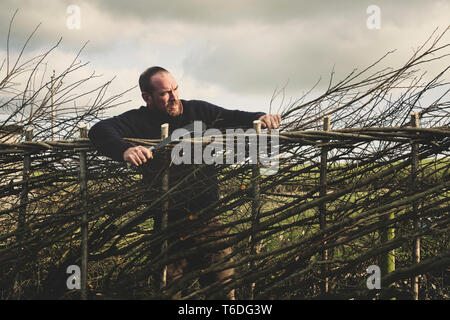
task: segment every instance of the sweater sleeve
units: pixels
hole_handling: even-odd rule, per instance
[[[88,135],[90,140],[100,153],[118,161],[123,161],[123,154],[125,150],[132,146],[131,144],[123,140],[124,137],[133,137],[133,127],[131,117],[133,115],[127,112],[124,114],[100,121],[93,126],[89,131]]]
[[[209,124],[213,127],[219,128],[236,127],[252,127],[253,121],[258,119],[266,113],[262,112],[250,112],[238,110],[229,110],[207,102],[203,102],[203,112],[206,113]]]

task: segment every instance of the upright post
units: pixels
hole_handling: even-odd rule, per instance
[[[54,101],[54,86],[55,72],[53,69],[53,74],[51,78],[51,140],[54,141],[54,136],[55,120]]]
[[[27,206],[28,206],[29,180],[31,164],[31,154],[28,153],[24,155],[23,163],[22,184],[22,190],[20,196],[20,206],[18,218],[17,233],[17,239],[19,247],[19,252],[18,256],[21,256],[24,249],[25,227]],[[16,275],[14,287],[16,294],[17,299],[20,299],[21,295],[21,282],[20,269]],[[25,131],[25,140],[30,142],[33,138],[33,129],[28,127]],[[21,266],[16,266],[19,268]]]
[[[321,151],[320,176],[320,197],[325,197],[327,193],[327,177],[328,147],[324,146]],[[319,207],[319,222],[321,230],[325,229],[326,225],[326,218],[327,214],[326,209],[326,204],[322,203]],[[327,133],[330,129],[330,116],[325,116],[323,120],[323,130]],[[328,293],[329,279],[325,276],[322,291],[324,293]],[[328,261],[328,250],[322,250],[322,257],[323,261]],[[324,264],[322,268],[323,274],[327,274],[328,270],[327,264]],[[322,141],[326,143],[330,140],[326,139]],[[327,241],[323,240],[323,245],[325,245]],[[324,234],[324,238],[326,237]]]
[[[29,153],[24,155],[23,163],[22,184],[23,188],[20,197],[20,207],[18,221],[18,234],[17,239],[22,243],[24,236],[24,229],[26,217],[26,213],[28,201],[29,183],[29,179],[31,164],[31,156]],[[29,128],[25,130],[25,140],[30,142],[33,138],[33,129]]]
[[[167,229],[168,225],[168,218],[169,200],[166,200],[163,205],[162,211],[161,222],[161,231]],[[169,169],[167,165],[163,172],[162,177],[162,189],[163,193],[168,192],[169,188]],[[161,273],[161,277],[160,290],[167,286],[167,265],[164,265]],[[166,123],[161,125],[161,140],[166,139],[169,134],[169,125],[170,124]],[[168,242],[167,240],[163,240],[161,251],[165,257],[166,253],[167,255]]]
[[[88,265],[88,198],[87,171],[87,160],[86,151],[80,151],[79,155],[80,159],[80,189],[82,208],[83,212],[82,213],[81,236],[81,300],[87,300]],[[87,125],[80,125],[79,129],[80,133],[80,138],[87,138]]]
[[[381,265],[380,267],[382,276],[386,275],[391,272],[395,271],[395,250],[391,250],[382,255],[381,260]],[[381,233],[381,242],[384,243],[394,239],[395,235],[395,228],[391,227],[387,224],[384,228]],[[394,219],[395,217],[394,213],[389,213],[386,217],[382,218],[387,222]]]
[[[413,192],[417,190],[417,175],[419,163],[418,154],[418,144],[413,142],[412,141],[411,148],[412,148],[411,155],[411,188]],[[421,257],[421,237],[416,237],[413,241],[413,263],[415,264],[420,263]],[[412,207],[413,205],[414,227],[414,231],[418,231],[420,228],[420,219],[418,209],[418,202],[414,201]],[[415,276],[412,280],[413,294],[413,299],[418,301],[419,297],[419,277]],[[411,113],[411,126],[415,128],[420,128],[420,122],[418,113]]]
[[[259,247],[255,240],[256,235],[253,230],[259,223],[260,199],[260,171],[259,148],[259,136],[261,132],[261,121],[256,119],[253,123],[253,128],[256,134],[256,162],[252,169],[252,225],[250,239],[250,251],[251,255],[259,253],[260,248]],[[255,283],[253,282],[250,287],[250,300],[254,300]],[[250,264],[250,269],[254,269],[254,260]]]
[[[380,267],[381,271],[381,275],[384,276],[391,272],[395,271],[395,250],[392,250],[385,253],[381,256]],[[384,243],[394,239],[395,235],[395,228],[390,225],[389,221],[395,219],[395,215],[392,211],[382,218],[385,226],[381,231],[381,242]],[[381,284],[386,287],[386,285],[392,286],[394,284]],[[390,299],[395,300],[395,297]]]

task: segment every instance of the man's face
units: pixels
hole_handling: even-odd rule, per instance
[[[146,93],[142,93],[142,98],[146,101],[148,106],[156,108],[162,112],[167,114],[171,116],[176,116],[181,114],[181,103],[178,97],[178,85],[175,80],[170,73],[160,72],[152,76],[150,80],[154,90],[151,94]]]

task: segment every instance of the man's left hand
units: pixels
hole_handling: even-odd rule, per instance
[[[272,129],[278,129],[282,120],[280,115],[278,114],[266,114],[262,116],[257,120],[260,120],[263,128],[267,128],[270,133],[271,128]]]

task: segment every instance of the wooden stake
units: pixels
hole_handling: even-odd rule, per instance
[[[87,157],[85,151],[81,151],[79,154],[80,160],[80,190],[83,213],[82,214],[81,237],[81,300],[87,300],[88,296],[87,292],[88,277],[88,223],[88,205],[87,164]],[[80,138],[86,138],[88,137],[86,125],[80,125],[79,129],[80,133]]]
[[[328,147],[322,147],[321,153],[320,176],[320,197],[325,197],[327,194],[327,165]],[[326,203],[324,203],[319,206],[319,221],[321,230],[325,229],[326,225],[326,218],[327,214],[326,209]],[[330,116],[325,116],[323,120],[323,131],[330,131]],[[322,293],[328,293],[329,289],[329,281],[328,277],[325,277],[322,289]],[[323,261],[328,261],[328,250],[322,250],[322,257]],[[325,263],[321,271],[325,274],[328,272],[328,267]],[[325,245],[327,241],[323,240],[323,245]],[[325,140],[322,142],[326,143],[330,140]],[[326,236],[324,234],[324,239]]]
[[[54,141],[54,136],[55,120],[54,101],[54,86],[55,72],[53,69],[53,74],[51,78],[51,140]]]
[[[22,177],[23,181],[23,187],[20,198],[20,206],[18,222],[18,232],[19,230],[18,239],[20,242],[23,240],[23,236],[24,228],[26,218],[26,214],[28,199],[29,185],[28,187],[31,164],[31,154],[24,154],[23,166],[24,164]],[[29,128],[25,130],[25,141],[32,141],[33,137],[33,129]]]
[[[412,148],[411,155],[411,187],[414,193],[417,189],[417,175],[419,163],[418,150],[418,143],[412,143],[411,148]],[[413,240],[413,263],[416,264],[420,263],[421,257],[421,239],[422,238],[418,237]],[[414,226],[414,231],[418,231],[421,227],[420,223],[420,219],[418,209],[418,203],[416,200],[413,204]],[[415,300],[419,300],[419,276],[412,277],[413,299]],[[411,113],[411,126],[415,128],[420,128],[420,122],[418,113]]]
[[[260,199],[260,172],[259,149],[259,136],[261,132],[261,121],[256,119],[253,123],[253,128],[256,132],[256,163],[253,168],[252,173],[252,198],[253,196],[252,205],[252,229],[250,237],[250,254],[255,254],[259,253],[260,249],[258,245],[255,240],[256,234],[252,231],[259,223]],[[254,300],[255,283],[253,282],[250,287],[250,300]],[[251,271],[254,267],[254,260],[250,264]]]
[[[25,232],[26,215],[28,203],[29,183],[31,164],[31,154],[25,154],[23,161],[23,172],[22,174],[23,188],[20,195],[20,206],[18,218],[17,235],[17,240],[19,244],[19,251],[18,255],[21,256],[24,249],[23,244],[25,236]],[[16,298],[19,300],[21,297],[21,275],[19,270],[16,275],[14,286],[14,291],[16,291]],[[27,128],[25,131],[25,141],[32,141],[33,137],[33,129]],[[16,265],[16,267],[20,269],[20,266]]]
[[[169,202],[168,200],[164,202],[163,207],[161,219],[161,230],[167,229],[168,225],[168,216]],[[169,188],[169,169],[167,166],[163,173],[162,178],[162,189],[163,193],[168,192]],[[166,288],[167,282],[167,265],[164,265],[161,274],[161,278],[160,289]],[[161,140],[166,139],[169,134],[169,125],[170,124],[166,123],[161,125]],[[163,240],[161,251],[165,256],[167,254],[168,242],[167,240]]]

